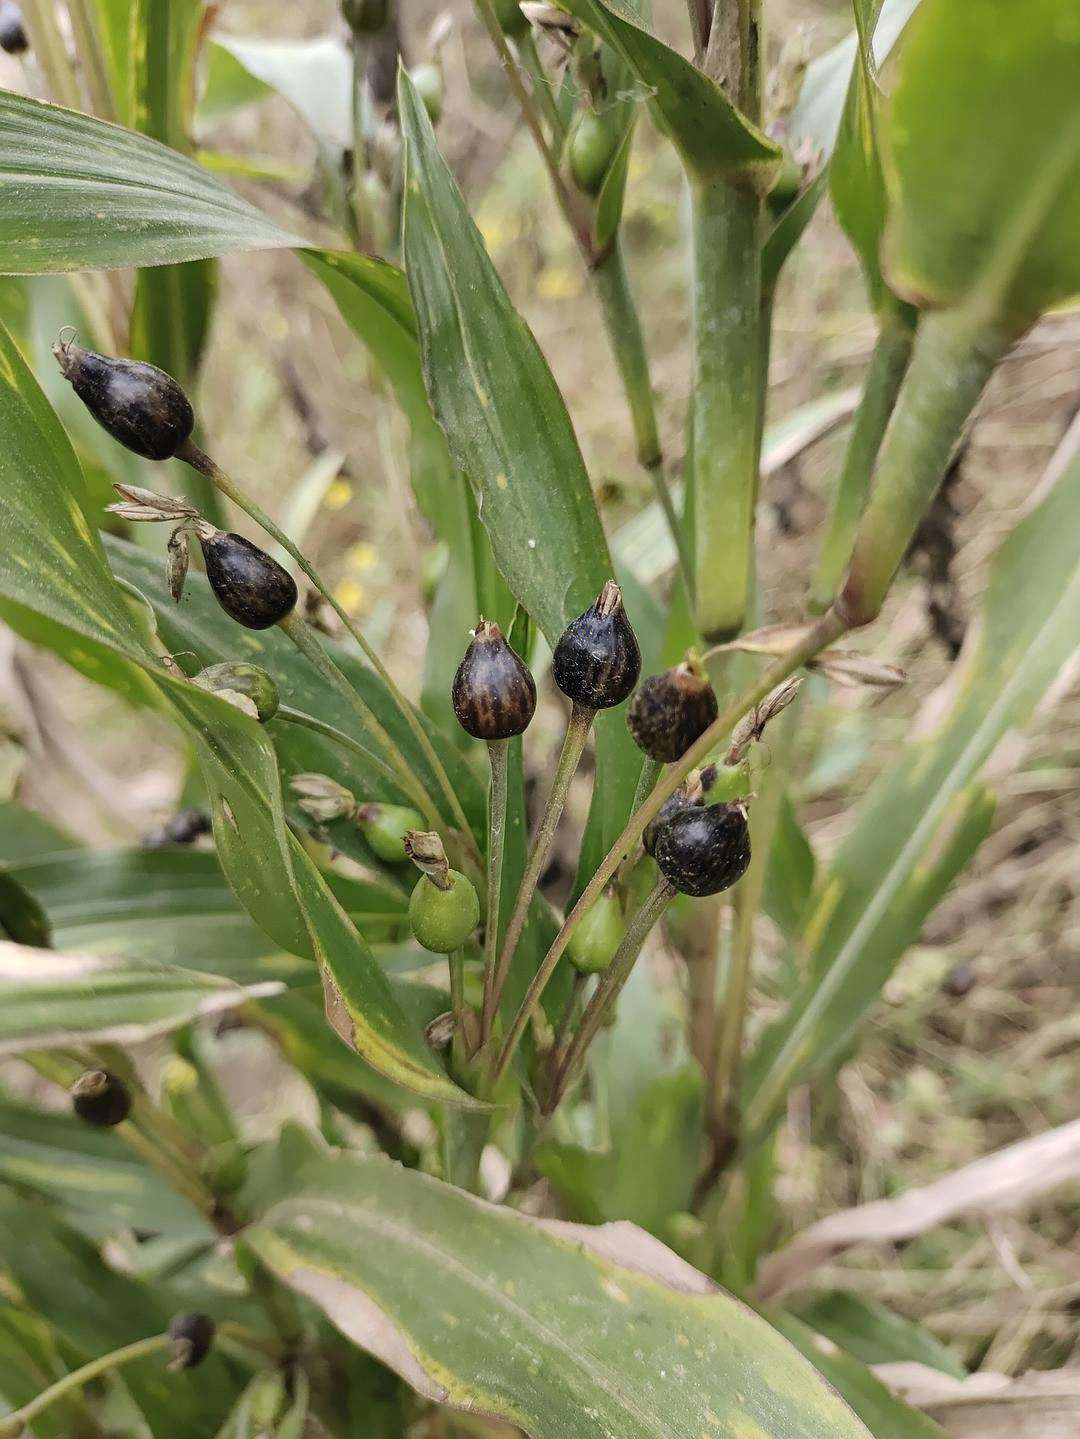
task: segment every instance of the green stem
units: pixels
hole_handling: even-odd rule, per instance
[[[619,239],[617,234],[609,250],[591,272],[608,336],[631,414],[638,460],[647,472],[673,538],[684,578],[689,576],[689,560],[681,527],[663,471],[662,455],[646,349],[639,315],[630,289]]]
[[[856,533],[847,574],[835,607],[848,627],[855,628],[874,620],[924,513],[934,497],[965,424],[998,361],[1019,334],[976,314],[958,310],[928,315],[919,326],[909,367],[879,454],[871,496]]]
[[[505,1073],[527,1024],[553,974],[571,936],[586,912],[611,880],[624,856],[630,851],[646,827],[694,767],[698,767],[729,732],[737,720],[795,670],[845,632],[846,624],[834,610],[820,617],[799,643],[778,659],[741,694],[733,699],[677,763],[670,766],[640,808],[634,813],[570,911],[536,973],[525,996],[492,1077],[493,1085]]]
[[[759,420],[761,318],[760,197],[750,188],[740,188],[719,180],[701,183],[692,195],[694,372],[692,404],[691,464],[692,533],[694,537],[693,588],[697,627],[707,639],[731,637],[741,627],[749,603],[753,558],[755,500],[758,486],[757,444]]]
[[[397,776],[397,781],[418,806],[427,823],[436,830],[440,827],[441,819],[430,797],[391,738],[349,682],[347,678],[325,651],[301,616],[294,611],[279,622],[279,626],[325,680],[337,690],[359,714],[365,726],[381,744]]]
[[[631,815],[643,804],[655,786],[663,769],[663,764],[659,761],[646,756],[643,763],[637,784],[631,810]]]
[[[522,65],[530,77],[533,88],[533,95],[551,128],[553,149],[558,153],[565,138],[566,130],[554,100],[549,79],[545,71],[536,46],[531,25],[515,43]]]
[[[168,1349],[173,1340],[167,1332],[139,1340],[98,1357],[66,1375],[23,1406],[0,1419],[0,1439],[11,1439],[24,1433],[25,1426],[39,1414],[72,1391],[80,1388],[99,1376],[123,1365]]]
[[[487,912],[485,928],[481,1045],[485,1044],[489,1038],[498,1003],[495,991],[507,801],[507,739],[487,742],[490,767],[489,812],[489,839],[487,857]]]
[[[545,1106],[549,1112],[557,1107],[570,1084],[574,1081],[590,1045],[612,1009],[633,968],[647,937],[677,892],[666,879],[661,877],[631,920],[619,948],[601,977],[570,1045],[560,1065]]]
[[[210,479],[219,491],[267,532],[292,558],[334,611],[385,686],[414,737],[433,773],[465,842],[475,852],[475,845],[469,824],[455,790],[414,708],[396,684],[378,654],[333,594],[330,588],[299,549],[262,509],[243,492],[213,460],[189,440],[176,456]],[[367,722],[380,732],[412,777],[412,772],[387,734],[372,716]],[[335,665],[335,671],[348,688],[354,704],[364,705]]]
[[[375,768],[395,786],[400,786],[401,781],[397,771],[354,738],[343,731],[306,713],[287,706],[280,706],[274,715],[274,719],[308,729],[361,756],[365,763]]]
[[[902,383],[909,366],[914,339],[914,320],[894,306],[885,311],[855,417],[842,469],[834,491],[813,582],[812,597],[814,606],[822,611],[832,603],[851,552],[854,538],[870,487],[871,475]]]
[[[51,97],[55,102],[70,109],[82,110],[83,99],[74,68],[57,24],[52,0],[29,0],[23,6],[23,17],[34,56],[46,79]]]
[[[67,0],[67,7],[78,54],[82,62],[92,106],[95,114],[107,121],[116,119],[111,86],[98,32],[86,0]]]
[[[576,771],[591,729],[595,712],[574,702],[564,742],[543,813],[532,841],[524,872],[504,939],[493,984],[490,1005],[491,1015],[496,1012],[539,879],[549,856],[560,817],[564,808],[570,783]],[[515,1048],[525,1021],[518,1013],[502,1054]],[[493,1070],[493,1084],[505,1070],[504,1058],[500,1055]]]

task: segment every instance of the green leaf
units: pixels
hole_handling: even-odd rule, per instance
[[[172,966],[138,963],[96,955],[61,953],[0,941],[0,1056],[36,1049],[65,1048],[93,1041],[132,1044],[180,1028],[197,1017],[222,1013],[241,1005],[247,999],[278,992],[277,982],[245,987],[201,973]]]
[[[687,1053],[679,1031],[683,1020],[645,965],[637,965],[620,997],[614,1029],[599,1037],[589,1056],[592,1133],[587,1142],[551,1141],[540,1147],[535,1158],[541,1171],[572,1206],[570,1217],[593,1223],[626,1219],[660,1235],[670,1215],[689,1209],[702,1145],[702,1074]],[[586,1118],[580,1111],[574,1115],[575,1131]]]
[[[780,147],[744,117],[717,86],[682,56],[652,35],[630,8],[616,0],[565,0],[564,7],[621,54],[639,83],[645,87],[656,122],[672,138],[690,174],[703,180],[723,176],[746,179],[763,176],[778,164],[782,155]]]
[[[80,114],[15,95],[0,94],[0,272],[14,274],[134,266],[200,259],[244,248],[270,248],[302,244],[298,237],[280,228],[190,160],[148,138]]]
[[[798,1319],[866,1365],[902,1362],[910,1362],[928,1366],[959,1379],[966,1377],[967,1369],[928,1329],[882,1307],[843,1291],[833,1291],[788,1307]]]
[[[406,150],[405,252],[408,277],[419,326],[426,384],[433,410],[445,432],[454,458],[473,486],[497,564],[511,590],[553,645],[567,622],[588,606],[613,572],[584,465],[562,398],[534,338],[510,303],[437,145],[427,114],[406,74],[401,74],[399,99]]]
[[[365,941],[339,905],[302,846],[286,825],[276,753],[263,728],[231,705],[166,673],[143,647],[142,633],[111,575],[76,497],[81,491],[81,474],[65,436],[6,333],[0,329],[0,419],[5,420],[5,447],[0,459],[0,519],[10,546],[0,554],[0,613],[18,632],[49,645],[93,677],[168,706],[190,736],[202,763],[214,820],[219,857],[231,885],[256,920],[288,951],[316,961],[334,991],[332,1007],[340,1034],[377,1068],[417,1091],[452,1102],[464,1097],[436,1066],[417,1027],[401,1009]]]
[[[271,979],[308,984],[312,977],[309,963],[282,953],[239,906],[213,853],[176,848],[161,851],[139,850],[98,853],[78,849],[22,864],[14,870],[15,877],[42,904],[54,929],[57,948],[179,965],[245,984]],[[371,937],[398,926],[404,912],[406,897],[377,885],[331,877],[335,893],[352,919]]]
[[[345,1335],[389,1365],[425,1396],[513,1422],[538,1439],[590,1431],[626,1438],[739,1434],[740,1439],[851,1439],[867,1433],[807,1364],[766,1324],[631,1225],[596,1233],[580,1227],[550,1226],[484,1203],[441,1183],[378,1159],[342,1154],[305,1166],[289,1190],[243,1237],[277,1276],[320,1308]]]
[[[63,1207],[70,1223],[99,1240],[131,1228],[188,1238],[194,1235],[212,1242],[214,1234],[205,1218],[112,1133],[96,1130],[71,1113],[53,1113],[0,1098],[0,1183],[45,1197]]]
[[[21,864],[74,847],[78,842],[32,811],[23,808],[13,801],[0,802],[0,863]]]
[[[945,1432],[933,1421],[898,1398],[862,1363],[805,1327],[789,1315],[781,1314],[771,1317],[779,1331],[804,1354],[827,1381],[840,1393],[876,1439],[945,1439]]]
[[[829,1063],[843,1047],[938,899],[986,834],[993,804],[978,780],[979,771],[1006,731],[1024,723],[1077,646],[1075,617],[1080,600],[1080,464],[1073,464],[1005,539],[993,563],[983,619],[974,643],[961,658],[954,703],[931,736],[910,740],[892,768],[882,774],[861,803],[855,823],[821,883],[803,934],[810,956],[811,975],[783,1018],[767,1030],[747,1066],[747,1123],[754,1132],[776,1120],[790,1086]]]
[[[1080,293],[1080,254],[1075,243],[1080,224],[1080,30],[1074,8],[1057,0],[971,0],[960,27],[950,0],[925,0],[906,33],[882,135],[890,205],[884,252],[885,275],[898,292],[921,306],[978,303],[989,316],[1026,321]]]
[[[0,938],[8,939],[27,946],[48,948],[51,942],[51,933],[47,918],[40,904],[6,868],[0,865]]]
[[[785,793],[781,800],[770,851],[762,904],[764,910],[785,935],[791,937],[801,929],[810,895],[815,873],[815,858],[805,833],[799,823],[789,796]]]

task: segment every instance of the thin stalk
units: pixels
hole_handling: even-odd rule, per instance
[[[46,80],[51,97],[55,102],[70,109],[82,110],[83,98],[75,71],[57,23],[52,0],[29,0],[23,6],[23,18],[33,54]]]
[[[832,498],[813,582],[812,603],[821,611],[833,601],[851,553],[854,538],[870,487],[871,475],[902,383],[909,366],[914,340],[914,322],[892,307],[884,313],[851,432],[845,458]]]
[[[460,949],[447,955],[450,985],[451,1007],[455,1020],[455,1035],[460,1027],[460,1020],[465,1007],[464,970],[464,951]]]
[[[396,684],[377,653],[309,561],[298,548],[261,508],[244,493],[215,462],[189,440],[177,455],[198,472],[206,475],[220,492],[266,531],[292,558],[334,611],[386,687],[419,746],[447,802],[455,824],[461,831],[464,841],[475,853],[475,847],[468,821],[452,784],[414,708]]]
[[[910,364],[878,457],[871,496],[856,533],[847,574],[835,607],[849,629],[867,624],[875,618],[926,509],[936,493],[963,428],[998,361],[1022,330],[1019,326],[1010,331],[978,314],[960,310],[927,315],[919,326]]]
[[[593,723],[595,711],[573,703],[565,738],[544,810],[531,843],[528,858],[500,953],[489,1001],[489,1011],[492,1017],[496,1012],[539,879],[549,857],[558,823],[564,808],[570,783],[576,771]],[[495,1078],[500,1077],[505,1068],[501,1056],[496,1066]]]
[[[499,23],[491,0],[475,0],[476,10],[494,46],[522,115],[540,153],[559,205],[587,263],[591,265],[595,259],[590,215],[592,203],[572,188],[560,171],[558,157],[544,135],[539,111],[523,81],[521,70]]]
[[[20,1408],[0,1419],[0,1439],[11,1439],[24,1433],[26,1425],[58,1400],[101,1375],[126,1364],[167,1350],[172,1342],[171,1336],[166,1332],[142,1339],[97,1357],[63,1377]]]
[[[394,785],[400,785],[400,778],[396,770],[345,732],[310,715],[287,706],[280,706],[274,715],[274,719],[308,729],[361,756],[367,764],[375,768]]]
[[[633,968],[647,937],[675,895],[676,889],[665,879],[661,877],[631,920],[619,948],[601,977],[557,1073],[546,1106],[549,1112],[557,1107],[566,1090],[573,1081],[590,1045],[612,1009]]]
[[[488,741],[487,746],[490,766],[489,811],[489,836],[486,871],[487,913],[485,929],[481,1045],[485,1044],[489,1038],[498,1002],[495,992],[507,800],[507,739]]]
[[[441,819],[430,798],[394,742],[349,682],[347,678],[322,647],[304,620],[294,611],[279,622],[279,626],[318,672],[348,701],[361,717],[364,724],[378,740],[397,775],[397,781],[418,806],[426,821],[434,830],[439,828]]]
[[[646,756],[640,774],[630,812],[634,814],[644,802],[654,787],[663,768],[662,763]],[[619,866],[615,881],[617,885],[625,885],[636,866],[645,853],[640,839],[631,849]]]
[[[700,765],[733,727],[736,721],[796,669],[845,632],[847,625],[834,610],[820,617],[800,642],[763,672],[748,688],[725,706],[716,719],[676,764],[671,765],[639,809],[633,814],[568,915],[538,969],[523,1000],[491,1077],[494,1086],[509,1066],[518,1043],[572,935],[584,915],[614,875],[623,857],[629,852],[646,827],[692,769]]]
[[[201,1184],[195,1176],[194,1170],[184,1165],[176,1156],[167,1151],[151,1137],[133,1123],[129,1122],[119,1128],[124,1140],[149,1166],[157,1171],[180,1194],[217,1227],[215,1220],[216,1205],[213,1196]]]
[[[82,61],[92,107],[95,114],[106,121],[116,119],[112,90],[97,27],[91,14],[86,0],[66,0],[78,55]]]
[[[690,565],[682,530],[663,471],[662,455],[646,349],[640,319],[630,289],[619,239],[617,234],[611,247],[591,272],[608,336],[631,414],[638,460],[647,473],[675,544],[683,576],[689,583]]]
[[[711,1129],[717,1065],[717,990],[721,937],[721,919],[725,898],[715,894],[698,905],[692,947],[686,954],[688,985],[688,1045],[704,1076],[705,1117],[706,1133]]]
[[[521,38],[515,42],[520,60],[532,83],[534,96],[551,128],[554,151],[559,153],[566,134],[566,129],[554,100],[549,79],[541,61],[531,25]]]
[[[739,1091],[746,1024],[748,1018],[753,950],[753,923],[760,908],[772,839],[778,817],[786,759],[794,734],[794,709],[778,723],[779,736],[770,746],[770,761],[764,772],[758,767],[757,799],[748,809],[752,856],[750,868],[733,893],[734,924],[721,1011],[717,1058],[712,1093],[707,1099],[714,1144],[714,1163],[718,1169],[735,1151],[739,1138]]]
[[[757,461],[761,327],[760,196],[753,190],[718,180],[701,183],[692,194],[694,368],[691,449],[692,477],[693,589],[697,627],[707,639],[731,637],[741,627],[749,603],[753,560],[755,500],[758,486]]]

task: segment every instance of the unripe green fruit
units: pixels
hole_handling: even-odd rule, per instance
[[[409,72],[410,78],[424,105],[433,126],[438,124],[443,110],[444,96],[444,81],[441,67],[431,62],[417,66]]]
[[[607,892],[601,894],[591,907],[586,911],[567,944],[567,954],[576,969],[583,974],[599,973],[607,967],[616,952],[625,932],[625,927],[620,905],[614,894]]]
[[[618,144],[618,138],[613,123],[605,116],[589,108],[583,113],[570,139],[568,160],[571,176],[576,186],[585,193],[594,195],[599,192],[613,161]]]
[[[263,668],[247,662],[236,661],[219,663],[209,666],[193,677],[193,682],[200,688],[212,693],[227,691],[241,694],[252,701],[256,708],[258,719],[264,723],[273,717],[279,707],[279,698],[277,689],[269,674]]]
[[[435,953],[451,954],[461,947],[478,926],[480,917],[479,901],[473,885],[462,873],[451,869],[447,876],[450,888],[442,890],[426,875],[422,876],[413,890],[409,904],[409,921],[414,936],[423,947]]]
[[[422,817],[412,808],[379,803],[363,804],[357,812],[357,824],[365,840],[378,859],[386,863],[394,864],[406,860],[404,839],[409,830],[419,830],[423,823]]]

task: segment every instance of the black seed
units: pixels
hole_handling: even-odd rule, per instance
[[[745,873],[751,858],[750,837],[745,808],[739,802],[682,809],[655,836],[654,857],[661,872],[680,892],[698,897],[717,893],[731,886]]]
[[[200,1312],[176,1316],[169,1327],[174,1366],[178,1368],[193,1368],[205,1359],[212,1345],[216,1326],[210,1317]]]
[[[163,371],[147,363],[104,356],[70,342],[57,344],[53,350],[63,373],[93,416],[114,438],[139,455],[154,460],[164,460],[174,455],[190,436],[195,420],[190,402],[178,384]]]
[[[552,662],[552,675],[560,690],[575,703],[592,710],[610,708],[622,702],[632,691],[640,671],[640,654],[636,638],[625,611],[619,587],[610,580],[592,606],[567,626],[557,643]]]
[[[117,1076],[107,1070],[92,1070],[84,1073],[72,1084],[70,1092],[75,1113],[86,1122],[96,1127],[113,1127],[127,1118],[131,1108],[131,1096],[124,1082]]]
[[[648,855],[654,855],[656,838],[662,828],[678,813],[690,807],[699,807],[703,805],[705,787],[702,781],[706,772],[692,772],[685,782],[666,800],[654,818],[646,825],[642,834],[642,845]]]
[[[663,673],[651,676],[642,682],[628,707],[627,723],[635,743],[651,758],[664,764],[678,761],[717,717],[718,707],[716,695],[695,661],[688,661]]]
[[[12,0],[4,0],[0,5],[0,49],[12,55],[22,55],[30,46],[24,27],[20,7]]]
[[[298,593],[295,581],[276,561],[248,540],[236,534],[213,531],[207,539],[198,534],[204,557],[207,578],[218,602],[228,615],[243,626],[258,630],[269,628],[287,616],[296,605]]]
[[[481,620],[455,675],[452,687],[452,700],[455,713],[464,730],[473,737],[489,741],[509,738],[524,733],[535,712],[536,690],[532,675],[502,635],[498,625]]]

